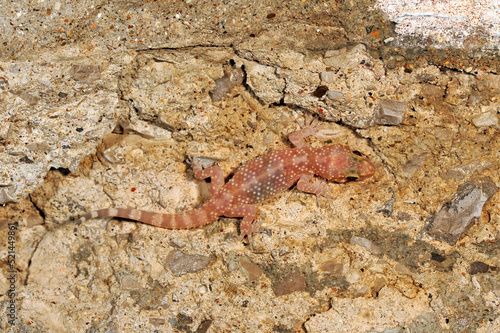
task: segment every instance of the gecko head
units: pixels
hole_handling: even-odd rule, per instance
[[[323,148],[316,156],[316,165],[317,167],[316,174],[322,177],[338,183],[344,183],[350,181],[364,180],[374,175],[375,171],[375,167],[367,158],[357,151],[351,151],[348,147],[340,145],[331,145]]]

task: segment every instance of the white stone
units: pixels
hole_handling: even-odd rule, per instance
[[[410,0],[378,0],[376,6],[386,13],[392,22],[396,22],[396,32],[403,36],[420,36],[424,40],[429,37],[435,40],[438,47],[453,46],[462,47],[467,38],[473,36],[479,31],[484,31],[484,37],[489,39],[493,45],[500,45],[500,6],[497,0],[484,0],[480,1],[470,0],[443,1],[427,0],[418,1]]]
[[[472,120],[473,124],[477,127],[498,127],[499,123],[498,116],[493,112],[486,112],[476,117]]]

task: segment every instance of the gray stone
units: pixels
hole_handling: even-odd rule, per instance
[[[195,254],[193,255],[185,253],[181,251],[171,251],[167,257],[165,262],[165,266],[169,268],[174,275],[178,277],[184,275],[188,273],[193,273],[201,270],[208,266],[210,263],[216,259],[214,255],[208,256]]]
[[[383,204],[382,206],[377,208],[377,213],[381,213],[385,215],[387,217],[392,217],[394,208],[395,200],[396,202],[394,190],[391,188],[389,188],[389,190],[392,194],[391,199],[390,199]]]
[[[469,274],[473,275],[478,274],[486,273],[490,271],[496,271],[497,269],[496,267],[488,265],[488,264],[478,261],[474,261],[476,262],[472,262],[469,267]]]
[[[167,288],[157,281],[152,281],[148,283],[147,288],[142,288],[130,291],[130,297],[135,300],[136,304],[139,308],[143,310],[147,310],[156,309],[162,306],[162,302],[167,292]]]
[[[16,202],[12,194],[15,190],[15,187],[12,185],[0,185],[0,204],[4,204],[14,202]]]
[[[456,243],[461,236],[480,218],[483,207],[499,189],[488,176],[484,178],[476,178],[465,183],[458,187],[457,192],[450,201],[446,202],[438,213],[434,216],[430,218],[430,222],[426,229],[427,233],[431,236],[439,240],[444,241],[452,245]]]
[[[390,100],[381,100],[378,108],[374,116],[374,123],[381,125],[398,125],[403,121],[405,113],[407,107],[407,103],[398,101]]]
[[[263,273],[263,272],[262,268],[258,265],[254,263],[248,257],[244,257],[240,259],[240,263],[242,271],[247,277],[249,281],[254,281],[259,279],[259,278]]]
[[[74,65],[71,67],[69,72],[72,77],[76,80],[88,83],[91,83],[96,80],[99,80],[101,76],[101,69],[99,66],[89,65],[84,65],[80,64],[78,65]]]

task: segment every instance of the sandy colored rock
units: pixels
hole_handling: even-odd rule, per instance
[[[393,332],[498,332],[500,211],[495,197],[482,206],[473,226],[453,245],[422,234],[428,216],[439,211],[461,186],[479,177],[500,185],[499,137],[498,128],[500,65],[495,35],[463,29],[463,22],[434,15],[418,16],[424,3],[407,5],[404,12],[387,13],[380,1],[301,1],[281,2],[145,1],[138,3],[46,0],[39,2],[21,0],[0,5],[0,204],[0,245],[0,303],[5,310],[15,300],[16,322],[0,321],[0,331],[87,332],[273,332],[306,331]],[[252,241],[239,239],[240,218],[219,218],[203,228],[188,230],[164,230],[122,219],[89,219],[73,234],[76,218],[96,208],[130,207],[170,214],[190,210],[209,200],[211,182],[194,179],[191,160],[200,161],[203,166],[220,165],[226,180],[245,162],[272,151],[290,148],[289,134],[299,129],[297,122],[307,115],[319,116],[325,135],[307,138],[305,144],[316,147],[338,142],[371,159],[377,171],[369,180],[327,185],[331,199],[323,199],[319,207],[315,197],[292,188],[257,207],[256,221],[261,224]],[[431,19],[447,21],[448,31],[400,36],[403,25]],[[476,2],[477,10],[466,14],[471,19],[484,12],[484,2]],[[487,29],[496,29],[494,16],[483,15],[483,21],[493,24]],[[453,19],[456,11],[444,6]]]
[[[351,330],[359,332],[367,332],[371,330],[379,330],[383,328],[387,329],[404,326],[417,318],[423,313],[430,311],[427,303],[426,296],[421,294],[416,298],[411,300],[403,296],[397,291],[391,288],[385,287],[379,292],[379,299],[365,300],[361,298],[353,301],[357,305],[353,307],[346,304],[345,300],[341,299],[332,299],[332,309],[324,313],[312,317],[305,325],[308,332],[314,332],[335,331],[345,329],[346,326]],[[381,316],[381,309],[385,313]]]

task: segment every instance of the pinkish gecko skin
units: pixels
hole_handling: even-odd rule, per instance
[[[241,167],[229,181],[225,184],[222,169],[217,165],[203,170],[198,164],[194,163],[193,168],[197,179],[211,178],[210,200],[197,209],[178,214],[164,214],[128,208],[109,208],[92,211],[83,216],[77,221],[74,231],[76,236],[77,226],[88,219],[106,217],[120,217],[167,229],[187,229],[199,227],[208,224],[220,216],[243,218],[240,226],[241,240],[245,235],[250,237],[257,227],[254,221],[257,213],[256,204],[263,202],[288,189],[295,184],[300,191],[315,194],[319,200],[320,196],[329,197],[326,192],[328,188],[324,181],[311,181],[315,175],[339,183],[358,180],[363,180],[372,176],[375,171],[373,164],[358,152],[352,151],[347,147],[342,145],[330,145],[320,148],[307,147],[303,139],[308,136],[318,136],[321,127],[314,122],[306,125],[300,130],[291,134],[289,138],[296,148],[275,151],[250,161]]]

